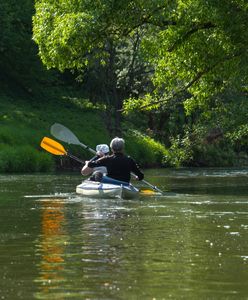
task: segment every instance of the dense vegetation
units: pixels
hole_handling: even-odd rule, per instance
[[[221,1],[182,0],[166,1],[139,0],[99,1],[57,1],[39,0],[34,4],[32,0],[23,0],[22,5],[16,0],[0,3],[0,69],[0,109],[0,172],[44,171],[60,165],[60,159],[54,158],[39,148],[39,143],[43,135],[48,135],[50,126],[55,122],[59,122],[70,128],[82,141],[93,147],[100,142],[109,142],[114,135],[123,135],[127,141],[127,152],[134,156],[144,166],[230,166],[247,164],[248,134],[248,89],[247,85],[248,61],[247,43],[248,39],[248,4],[245,0]],[[87,159],[89,154],[74,146],[73,153]],[[63,158],[63,167],[73,167]],[[32,36],[38,47],[33,43]]]
[[[68,158],[54,157],[40,148],[40,142],[45,135],[53,138],[50,133],[50,126],[56,122],[63,124],[72,130],[82,142],[94,148],[97,143],[110,142],[111,137],[107,131],[103,121],[101,117],[102,113],[101,109],[92,105],[89,101],[79,97],[75,91],[76,87],[73,89],[56,81],[52,86],[46,85],[46,91],[34,90],[32,96],[24,90],[18,90],[13,86],[11,91],[6,91],[0,94],[1,121],[0,134],[0,172],[39,172],[51,170],[55,168],[70,169],[74,168],[79,170],[80,166],[77,162],[72,161]],[[163,146],[154,140],[139,133],[133,130],[130,130],[123,134],[126,139],[127,145],[126,150],[138,159],[141,152],[142,154],[140,161],[142,166],[160,165],[166,152]],[[67,145],[62,143],[66,149],[76,156],[82,159],[89,159],[92,155],[87,151],[78,146]]]

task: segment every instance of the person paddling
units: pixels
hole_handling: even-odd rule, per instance
[[[96,168],[91,168],[86,165],[82,168],[81,173],[82,175],[86,176],[91,175],[90,180],[95,181],[101,181],[102,177],[107,174],[107,168],[103,166],[95,167]],[[109,154],[109,146],[105,144],[100,144],[96,146],[96,155],[92,158],[91,158],[90,162],[95,161],[102,157]]]
[[[131,177],[131,173],[135,174],[137,180],[143,180],[144,176],[134,159],[124,154],[125,142],[123,138],[115,137],[110,144],[111,149],[113,153],[112,155],[105,156],[93,161],[87,161],[83,169],[86,168],[106,167],[108,176],[109,177],[116,180],[126,182],[130,182]]]

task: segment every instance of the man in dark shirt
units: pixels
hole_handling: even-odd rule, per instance
[[[124,155],[124,149],[125,143],[123,139],[116,137],[111,141],[110,146],[112,150],[113,154],[108,156],[103,157],[95,161],[87,161],[83,168],[94,168],[104,166],[107,168],[107,173],[108,177],[125,182],[129,182],[131,177],[131,173],[134,173],[136,175],[136,179],[141,180],[144,178],[144,174],[140,170],[135,161],[131,157]]]

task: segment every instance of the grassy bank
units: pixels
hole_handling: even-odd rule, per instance
[[[93,148],[99,143],[109,143],[112,137],[108,133],[102,118],[102,113],[100,108],[95,107],[77,93],[70,87],[58,86],[57,87],[47,86],[34,91],[5,87],[1,89],[0,98],[0,173],[13,172],[41,172],[54,170],[57,168],[67,168],[71,169],[78,166],[71,161],[65,158],[62,159],[45,152],[39,145],[41,140],[44,136],[52,137],[50,134],[50,127],[55,122],[60,123],[69,128],[73,131],[80,141],[88,145]],[[162,145],[134,130],[129,130],[123,134],[126,139],[127,148],[127,152],[141,163],[142,167],[147,166],[161,165],[166,151]],[[63,144],[70,152],[84,160],[90,158],[91,154],[80,147]]]

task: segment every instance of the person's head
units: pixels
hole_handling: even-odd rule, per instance
[[[107,155],[109,152],[109,146],[106,144],[100,144],[96,146],[96,150],[97,154],[102,155],[100,156]]]
[[[125,143],[124,139],[117,137],[116,137],[111,141],[110,146],[111,148],[114,153],[122,153],[124,151]]]

